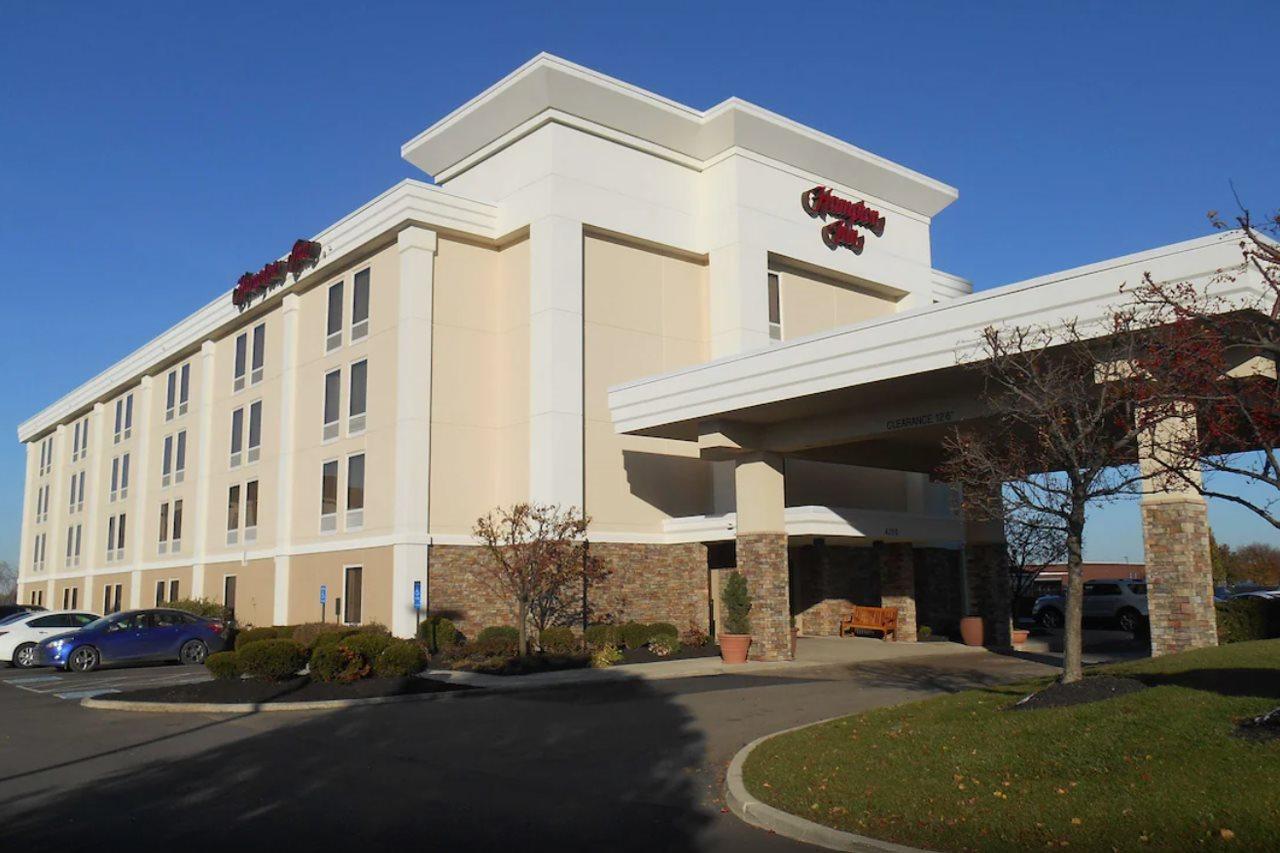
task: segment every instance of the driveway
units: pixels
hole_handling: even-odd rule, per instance
[[[0,684],[0,822],[8,837],[29,839],[43,849],[76,848],[94,839],[201,850],[414,846],[461,850],[509,848],[579,850],[798,850],[811,848],[749,828],[722,810],[721,787],[726,764],[741,746],[760,735],[802,723],[955,690],[1052,672],[1043,664],[984,654],[878,662],[799,671],[626,683],[362,708],[322,714],[178,715],[94,711],[45,695]]]

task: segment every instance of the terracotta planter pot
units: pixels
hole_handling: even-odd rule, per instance
[[[727,634],[720,634],[719,639],[720,650],[723,662],[727,664],[741,664],[746,662],[749,648],[753,638],[749,635]]]
[[[1012,643],[1016,646],[1020,646],[1026,643],[1030,634],[1029,630],[1021,629],[1014,629],[1011,633]]]
[[[979,646],[983,645],[984,635],[984,626],[982,618],[977,616],[965,616],[960,621],[960,630],[962,639],[965,645],[974,646]]]

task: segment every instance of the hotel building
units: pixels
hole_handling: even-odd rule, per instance
[[[491,508],[527,500],[585,508],[591,550],[612,572],[590,597],[597,614],[712,627],[719,573],[737,564],[753,584],[759,655],[786,658],[786,632],[831,633],[850,602],[899,605],[913,639],[916,623],[943,627],[967,610],[982,611],[998,638],[1001,531],[959,519],[947,486],[929,481],[940,428],[971,415],[976,395],[954,376],[957,355],[987,322],[1105,308],[1118,282],[1144,268],[1184,277],[1220,267],[1233,246],[1217,236],[969,296],[970,284],[931,265],[931,220],[958,197],[953,187],[735,98],[702,112],[543,54],[402,145],[402,155],[435,181],[404,180],[269,264],[19,426],[27,457],[19,593],[22,601],[112,611],[201,595],[228,603],[243,623],[382,622],[403,636],[414,631],[413,585],[421,583],[424,607],[458,612],[464,630],[513,621],[509,606],[485,584],[471,525]],[[1148,573],[1158,585],[1161,556],[1148,554]],[[1168,570],[1197,572],[1199,553]],[[1191,495],[1180,497],[1192,519],[1201,518]]]

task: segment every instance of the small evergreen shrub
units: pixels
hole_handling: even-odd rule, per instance
[[[679,636],[679,631],[673,624],[666,622],[655,622],[649,623],[648,627],[651,639],[660,635],[667,636]]]
[[[626,649],[631,650],[641,648],[647,644],[651,636],[650,627],[644,623],[628,622],[622,625],[620,630],[622,642]]]
[[[483,629],[472,644],[474,653],[484,654],[492,656],[512,656],[518,654],[519,638],[519,632],[517,628],[506,626],[491,626]]]
[[[660,634],[652,638],[649,643],[649,650],[659,657],[666,657],[678,653],[681,649],[681,644],[677,635],[673,632],[668,634]]]
[[[483,628],[476,640],[484,641],[494,638],[500,638],[509,640],[518,644],[519,636],[519,629],[509,626],[490,626]]]
[[[179,610],[210,619],[228,620],[228,614],[224,605],[211,599],[205,598],[186,598],[163,605],[169,609]]]
[[[307,653],[305,647],[293,640],[269,639],[251,643],[236,653],[243,672],[248,675],[273,681],[285,680],[292,677],[307,664]]]
[[[1216,605],[1218,637],[1220,644],[1272,638],[1280,636],[1280,602],[1252,597],[1243,597]]]
[[[230,680],[239,678],[241,674],[241,668],[238,654],[233,651],[213,653],[206,658],[205,664],[212,676],[216,679]]]
[[[251,643],[280,638],[277,629],[272,627],[264,627],[262,628],[251,628],[237,632],[235,639],[234,647],[237,652]]]
[[[326,682],[350,683],[366,677],[373,671],[369,661],[360,653],[336,644],[330,644],[315,649],[310,662],[310,671],[313,678]]]
[[[417,635],[419,640],[423,642],[432,653],[455,647],[461,643],[463,637],[452,621],[442,616],[435,616],[423,621],[419,626]]]
[[[376,674],[381,677],[411,677],[422,671],[426,666],[426,655],[419,643],[412,640],[394,640],[378,655],[374,667]]]
[[[344,640],[359,633],[358,630],[347,627],[340,630],[325,632],[318,635],[312,645],[312,649],[316,649],[336,646]]]
[[[542,651],[551,654],[571,654],[578,649],[578,641],[572,630],[566,627],[550,627],[543,630],[539,637],[539,645]]]
[[[380,654],[392,643],[393,639],[390,635],[374,632],[359,631],[346,637],[338,643],[339,647],[361,654],[367,661],[372,662],[376,661]]]
[[[739,571],[733,570],[725,581],[721,596],[721,602],[724,615],[725,633],[743,635],[751,633],[751,624],[749,614],[752,608],[752,603],[745,578]]]
[[[314,647],[321,636],[336,634],[337,636],[333,643],[352,631],[349,627],[330,622],[305,623],[294,627],[291,638],[307,647]]]
[[[596,624],[587,627],[584,637],[588,648],[594,650],[610,645],[619,646],[622,642],[619,626],[611,624]]]
[[[591,666],[594,668],[606,668],[614,665],[622,659],[622,654],[616,646],[606,645],[595,650],[591,657]]]

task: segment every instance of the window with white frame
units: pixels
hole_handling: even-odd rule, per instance
[[[190,364],[188,363],[172,370],[167,374],[165,420],[168,421],[186,414],[188,410],[188,405],[190,385]]]
[[[158,529],[158,554],[168,554],[169,522],[169,516],[170,504],[166,502],[160,505],[160,509]]]
[[[180,581],[177,579],[170,579],[168,583],[168,602],[171,603],[178,601],[180,598]]]
[[[325,351],[329,352],[339,348],[342,344],[343,304],[343,283],[340,281],[330,286],[328,293]]]
[[[239,484],[229,486],[227,504],[227,530],[226,541],[227,545],[235,545],[239,543],[240,510],[240,502],[241,488]]]
[[[250,380],[251,386],[260,383],[264,376],[265,342],[266,327],[265,323],[261,323],[253,328],[252,338]]]
[[[768,312],[769,334],[771,341],[782,341],[782,327],[780,289],[780,275],[775,272],[769,272],[767,285],[768,289]]]
[[[176,484],[184,483],[187,440],[187,434],[186,430],[181,430],[176,434],[175,443],[175,459],[173,475],[173,482]]]
[[[68,514],[74,514],[83,510],[84,504],[85,472],[82,471],[77,474],[71,474],[69,487]]]
[[[230,457],[229,464],[231,468],[239,467],[242,462],[244,417],[244,408],[238,408],[232,412],[232,417],[230,443]]]
[[[249,464],[257,462],[260,458],[262,425],[262,400],[253,402],[249,407],[248,424],[248,438],[246,460]]]
[[[233,393],[244,389],[246,382],[246,375],[249,337],[247,331],[237,335],[235,340],[233,386]]]
[[[82,425],[80,437],[79,459],[87,459],[89,452],[89,430],[90,422],[88,416],[81,421]]]
[[[364,432],[366,425],[367,395],[367,359],[351,364],[349,374],[349,407],[348,436]]]
[[[257,537],[259,483],[256,479],[245,484],[244,533],[244,543],[256,542]]]
[[[119,515],[110,517],[108,521],[107,546],[107,562],[116,562],[124,559],[126,524],[126,513],[120,513]]]
[[[327,441],[335,439],[339,436],[340,423],[341,369],[336,369],[326,374],[324,379],[323,418],[323,425],[322,440]]]
[[[127,498],[129,481],[129,468],[130,454],[126,453],[112,459],[109,501],[113,502]]]
[[[367,336],[369,326],[370,270],[366,269],[355,274],[353,282],[353,299],[352,322],[350,340],[354,342]]]
[[[164,438],[163,443],[161,473],[161,487],[164,488],[171,485],[172,477],[172,470],[174,435],[169,435]]]
[[[114,584],[106,584],[103,588],[103,615],[109,615],[120,611],[122,598],[122,583],[116,583]]]
[[[172,553],[177,553],[181,550],[183,519],[183,499],[178,499],[173,502],[173,509],[171,515],[171,521],[172,527],[170,541],[170,548]]]
[[[64,610],[73,610],[78,608],[78,597],[79,587],[73,587],[64,588],[62,606]]]
[[[44,567],[45,550],[46,534],[42,533],[34,537],[33,545],[32,566],[34,571],[41,571]]]
[[[40,443],[40,452],[38,468],[38,476],[44,477],[48,472],[49,459],[51,446],[50,439],[46,439]]]
[[[118,443],[131,437],[133,416],[133,394],[131,393],[116,401],[114,442]]]
[[[37,488],[36,496],[36,508],[35,523],[39,524],[47,521],[48,517],[50,492],[48,484]]]
[[[72,451],[71,459],[73,463],[79,459],[80,449],[81,422],[75,422],[73,430]]]
[[[323,463],[322,470],[322,475],[320,533],[334,532],[337,528],[338,482],[339,465],[338,460],[331,460]]]
[[[170,553],[177,554],[181,548],[183,513],[183,501],[179,499],[169,503],[161,503],[158,530],[158,554]]]
[[[365,455],[361,453],[348,457],[347,485],[346,526],[347,530],[356,530],[363,527],[363,515],[365,496]]]

